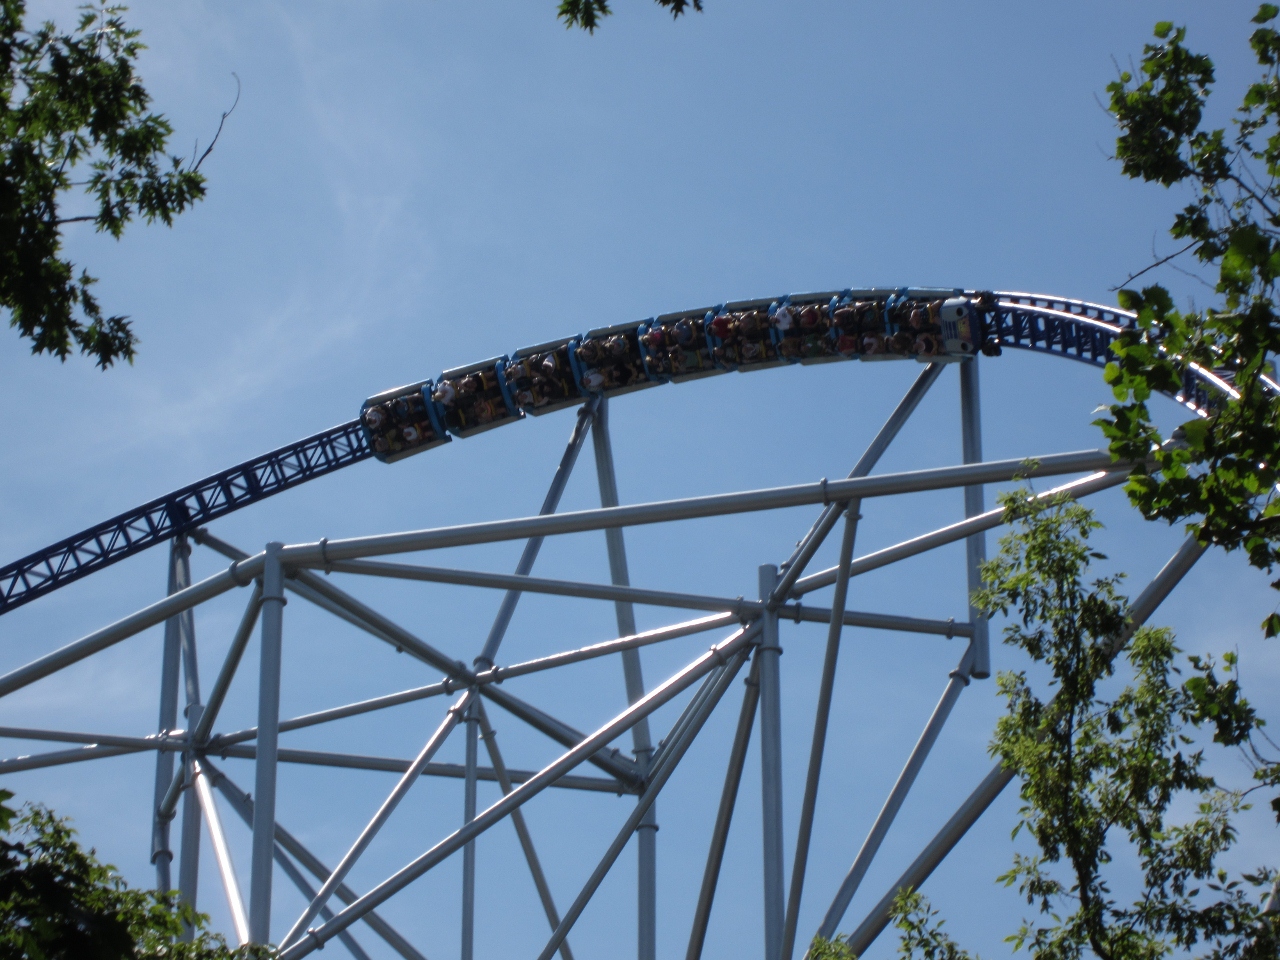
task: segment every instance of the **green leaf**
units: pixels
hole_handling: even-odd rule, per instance
[[[1171,21],[1160,21],[1155,26],[1154,31],[1154,35],[1161,39],[1167,39],[1171,32],[1173,31],[1174,25]]]
[[[1263,621],[1262,625],[1265,638],[1271,638],[1280,635],[1280,613],[1273,612]]]
[[[1280,13],[1280,6],[1269,3],[1263,3],[1260,6],[1257,14],[1252,18],[1252,22],[1258,24],[1263,24],[1277,17]]]

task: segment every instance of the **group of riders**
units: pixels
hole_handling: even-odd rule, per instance
[[[528,412],[576,400],[587,394],[616,391],[649,382],[719,370],[771,364],[855,358],[932,357],[951,351],[971,352],[975,346],[969,324],[944,317],[946,311],[968,318],[968,301],[933,299],[853,299],[795,304],[785,301],[675,316],[620,330],[607,331],[438,381],[429,394],[440,416],[433,422],[423,393],[414,391],[368,407],[362,415],[376,453],[386,454],[440,440],[442,431],[467,432]]]

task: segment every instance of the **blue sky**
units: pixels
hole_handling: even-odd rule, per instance
[[[241,101],[208,161],[209,197],[170,230],[134,228],[119,244],[81,229],[68,237],[72,258],[98,276],[105,309],[130,315],[142,340],[136,365],[101,373],[84,361],[32,357],[12,330],[1,348],[0,555],[7,561],[233,463],[353,417],[365,396],[448,368],[584,329],[724,300],[848,286],[918,284],[1046,292],[1106,302],[1129,273],[1171,249],[1163,233],[1182,195],[1124,180],[1115,161],[1104,87],[1166,18],[1190,25],[1190,42],[1217,59],[1224,119],[1249,76],[1248,3],[889,3],[708,0],[706,12],[675,22],[648,0],[621,0],[595,37],[563,29],[548,2],[135,4],[129,15],[150,46],[141,66],[156,105],[175,125],[174,150],[203,149],[241,81]],[[621,499],[633,502],[843,476],[918,369],[906,363],[793,368],[669,387],[617,400],[612,409]],[[366,463],[225,519],[213,531],[245,548],[535,513],[572,425],[567,411],[474,438],[392,466]],[[957,641],[849,630],[844,643],[801,935],[815,926],[962,650]],[[986,452],[992,458],[1096,447],[1093,409],[1109,395],[1092,368],[1012,352],[982,365]],[[783,560],[813,514],[798,510],[628,532],[634,583],[730,595],[754,593],[757,564]],[[158,630],[0,702],[0,723],[141,734],[155,730]],[[739,696],[731,692],[659,802],[659,954],[682,951]],[[1159,615],[1191,652],[1239,648],[1252,698],[1278,714],[1276,651],[1255,640],[1257,622],[1276,605],[1265,578],[1234,556],[1207,555]],[[85,838],[136,883],[147,883],[151,758],[134,757],[11,777],[4,786],[74,817]],[[989,766],[984,747],[1001,705],[990,681],[967,690],[842,928],[850,929]],[[295,600],[286,610],[284,712],[291,715],[437,679]],[[0,668],[6,670],[150,602],[164,591],[164,552],[156,549],[0,619]],[[960,940],[999,957],[1025,906],[993,880],[1008,865],[1017,798],[1005,795],[926,887]],[[333,863],[393,784],[390,776],[290,767],[281,773],[280,820]],[[500,827],[481,842],[478,956],[536,955],[547,933],[510,829]],[[528,813],[559,903],[568,904],[625,815],[627,800],[562,794],[535,800]],[[756,955],[760,936],[758,755],[751,754],[706,955]],[[466,661],[479,649],[498,600],[491,593],[358,582],[344,585]],[[854,581],[850,607],[942,617],[963,615],[962,550]],[[448,831],[462,817],[459,785],[432,780],[417,787],[350,881],[367,889]],[[819,627],[783,627],[788,836],[793,842],[823,637]],[[503,654],[517,660],[613,635],[608,605],[524,600]],[[289,745],[410,757],[440,719],[441,702],[294,735]],[[389,904],[384,913],[436,958],[457,953],[457,865],[452,860]],[[894,471],[959,461],[958,385],[948,370],[880,466]],[[588,730],[623,706],[620,666],[612,661],[512,688]],[[1141,523],[1117,494],[1098,496],[1104,550],[1138,590],[1178,545],[1179,531]],[[570,937],[580,958],[631,953],[635,854],[628,851]],[[880,502],[864,510],[859,554],[959,518],[959,492]],[[538,573],[605,580],[603,538],[582,535],[547,544]],[[216,673],[244,599],[236,595],[201,608],[197,623],[205,687]],[[1247,817],[1237,866],[1277,861],[1275,826],[1258,810]],[[555,755],[547,743],[494,714],[511,765],[536,766]],[[519,545],[508,544],[423,559],[496,571],[513,568]],[[701,638],[644,653],[645,678],[656,683],[702,649]],[[227,727],[252,723],[255,684],[248,668],[227,701]],[[200,902],[226,930],[228,918],[206,843]],[[595,505],[590,453],[585,452],[563,508]],[[1209,289],[1168,270],[1159,276],[1185,301],[1212,302]],[[302,907],[279,877],[275,929],[281,935]],[[232,823],[230,837],[246,882],[248,833]],[[228,759],[223,767],[248,788],[252,765]],[[196,576],[214,573],[222,561],[197,551]],[[67,23],[71,4],[32,5]],[[996,647],[997,669],[1021,667],[1011,651]],[[642,627],[679,618],[643,608]],[[1224,777],[1245,776],[1237,759],[1221,758]],[[44,748],[7,740],[5,756]]]

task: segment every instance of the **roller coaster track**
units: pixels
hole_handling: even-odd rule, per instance
[[[123,513],[0,568],[0,615],[127,557],[273,495],[373,456],[358,420],[353,420],[237,465]],[[995,338],[1002,347],[1030,350],[1103,366],[1109,360],[1112,340],[1136,322],[1133,314],[1103,305],[1037,294],[996,292],[996,307],[984,316],[985,336]],[[1194,366],[1185,372],[1182,390],[1174,399],[1197,412],[1207,409],[1213,395],[1231,389],[1227,381],[1213,373]]]

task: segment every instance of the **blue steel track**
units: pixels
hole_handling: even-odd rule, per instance
[[[125,558],[264,499],[373,456],[359,420],[353,420],[242,463],[121,514],[0,568],[0,615]],[[1134,326],[1134,315],[1104,305],[1034,294],[997,292],[995,306],[983,317],[984,335],[1004,347],[1023,349],[1072,359],[1101,367],[1109,360],[1111,343],[1122,330]],[[1204,411],[1227,384],[1220,377],[1197,368],[1186,371],[1182,391],[1173,399],[1197,412]],[[977,298],[978,292],[966,291],[964,295]]]

